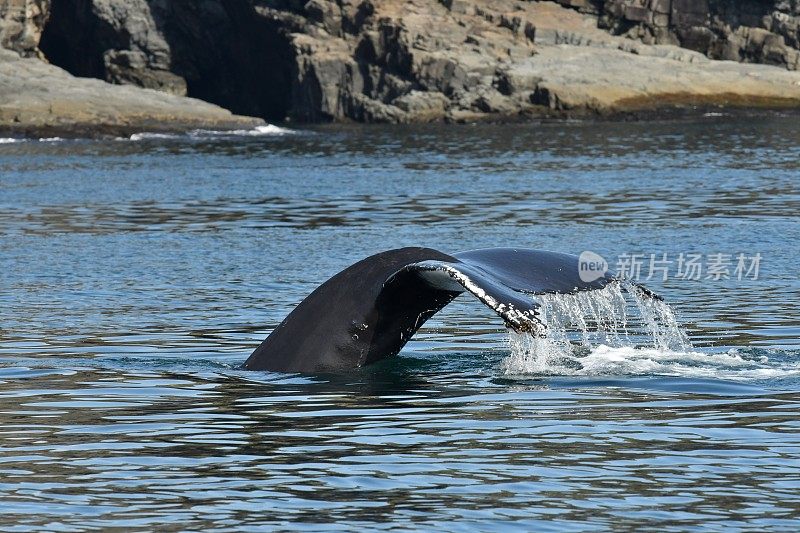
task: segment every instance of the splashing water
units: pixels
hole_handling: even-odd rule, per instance
[[[568,353],[574,341],[585,347],[600,343],[615,347],[630,346],[647,346],[659,350],[690,350],[691,344],[687,335],[678,324],[673,310],[662,300],[649,296],[639,287],[629,282],[612,282],[602,290],[581,292],[574,294],[549,294],[536,297],[540,305],[540,318],[547,327],[549,333],[544,338],[564,353]]]
[[[548,327],[545,336],[509,332],[511,354],[501,363],[506,374],[579,375],[672,375],[732,379],[757,379],[783,377],[800,373],[800,365],[774,365],[763,355],[754,355],[735,349],[725,353],[709,354],[696,351],[678,322],[672,309],[663,301],[649,296],[641,289],[629,282],[615,282],[600,290],[567,295],[563,294],[540,295],[535,298],[540,304],[540,319]]]

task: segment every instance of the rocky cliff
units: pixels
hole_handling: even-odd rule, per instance
[[[573,5],[599,16],[599,25],[617,34],[640,40],[646,44],[673,44],[703,53],[710,58],[776,65],[792,70],[800,70],[800,2],[795,0],[610,0],[593,2],[589,0],[561,0],[562,4]]]
[[[188,95],[218,104],[234,112],[275,119],[283,116],[287,105],[283,88],[288,82],[288,67],[291,53],[287,39],[269,18],[259,16],[249,2],[241,0],[53,0],[51,15],[43,34],[40,47],[49,60],[78,76],[100,78],[112,83],[135,85],[181,95]]]
[[[0,0],[0,43],[26,56],[38,55],[76,75],[198,98],[240,113],[273,120],[396,122],[621,113],[675,106],[716,105],[797,107],[800,103],[799,42],[800,0],[440,0],[21,0]]]
[[[66,135],[124,135],[142,131],[182,131],[194,129],[229,129],[250,128],[263,124],[261,119],[234,115],[228,110],[200,100],[141,88],[131,85],[121,86],[94,79],[76,77],[56,66],[49,64],[38,45],[49,21],[54,21],[50,0],[0,0],[0,130],[3,134],[41,136]],[[63,43],[71,53],[80,53],[83,31],[77,26],[74,42]],[[175,80],[179,84],[182,80],[167,71],[158,89],[169,89],[168,80]],[[144,74],[157,75],[148,70]],[[134,83],[143,87],[147,83]]]

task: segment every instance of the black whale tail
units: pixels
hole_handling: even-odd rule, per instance
[[[508,327],[517,331],[541,332],[544,327],[537,318],[537,304],[529,295],[553,293],[572,293],[603,288],[616,278],[608,272],[591,281],[581,280],[578,256],[540,250],[501,248],[477,250],[450,255],[429,248],[404,248],[380,253],[365,259],[342,271],[321,285],[296,307],[257,348],[244,364],[246,369],[297,372],[323,372],[353,369],[398,353],[424,322],[463,292],[471,293],[500,316]]]

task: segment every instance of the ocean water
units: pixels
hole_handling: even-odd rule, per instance
[[[98,140],[0,139],[0,529],[4,531],[173,530],[443,530],[450,531],[743,530],[796,531],[800,526],[800,244],[800,122],[796,115],[716,113],[687,119],[625,123],[583,122],[461,126],[266,128],[231,135],[213,132]],[[460,297],[426,325],[396,358],[340,376],[244,372],[239,365],[303,297],[335,272],[372,253],[401,246],[427,246],[450,252],[503,245],[579,253],[590,250],[635,277],[672,306],[645,312],[613,295],[542,299],[552,334],[544,340],[508,334],[491,311],[467,296]]]

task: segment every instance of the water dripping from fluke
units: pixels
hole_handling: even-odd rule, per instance
[[[604,289],[567,294],[550,294],[534,296],[540,305],[538,319],[547,327],[538,335],[509,331],[510,354],[501,363],[502,371],[508,376],[660,376],[737,381],[774,381],[780,379],[793,379],[800,375],[800,362],[782,357],[780,353],[762,349],[734,348],[722,353],[705,353],[693,347],[686,332],[680,325],[672,308],[660,298],[642,287],[625,280],[609,283]]]
[[[703,361],[711,356],[695,351],[686,332],[680,325],[673,310],[666,302],[630,281],[614,281],[601,290],[579,292],[572,294],[544,294],[535,297],[540,306],[537,318],[547,327],[539,335],[509,331],[510,354],[502,363],[503,371],[508,374],[576,375],[595,375],[607,373],[639,374],[661,370],[663,360],[686,359]]]

